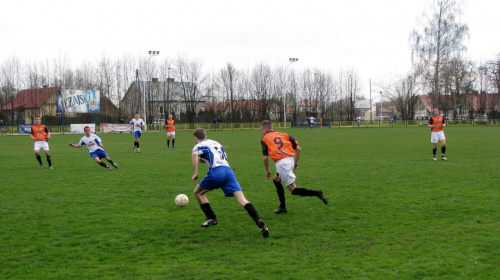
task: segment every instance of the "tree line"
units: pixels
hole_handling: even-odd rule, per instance
[[[45,86],[69,89],[94,89],[117,105],[134,81],[147,81],[156,78],[161,81],[172,79],[186,86],[182,89],[185,109],[181,116],[181,121],[194,122],[220,116],[227,121],[236,122],[257,121],[268,119],[275,121],[297,121],[312,116],[326,120],[354,120],[359,114],[357,105],[371,89],[362,89],[359,75],[355,68],[343,69],[334,73],[315,67],[307,67],[300,70],[294,69],[294,61],[274,66],[261,62],[248,70],[237,69],[231,62],[213,72],[205,71],[202,61],[182,56],[161,59],[146,55],[140,57],[124,56],[119,59],[112,59],[103,55],[100,59],[90,62],[86,61],[73,68],[68,56],[62,55],[51,60],[25,62],[13,55],[0,64],[0,106],[9,103],[20,90]],[[483,93],[497,95],[496,104],[500,90],[500,53],[486,62],[475,63],[466,57],[466,41],[469,35],[467,25],[459,21],[463,11],[460,3],[454,0],[433,0],[422,16],[422,25],[415,28],[408,38],[412,51],[412,67],[410,71],[388,81],[375,81],[374,87],[396,110],[402,119],[414,119],[415,95],[429,93],[434,107],[453,109],[455,114],[472,114],[469,95]],[[197,113],[196,104],[203,101],[220,105]],[[450,96],[452,104],[443,104],[442,96]],[[153,115],[146,112],[151,123]]]

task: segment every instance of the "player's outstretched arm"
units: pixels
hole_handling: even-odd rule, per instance
[[[72,143],[71,142],[67,143],[69,144],[69,146],[76,148],[80,148],[80,146]]]

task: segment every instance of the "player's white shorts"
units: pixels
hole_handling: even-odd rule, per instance
[[[35,141],[34,144],[34,150],[37,151],[41,150],[45,151],[49,151],[49,146],[47,141]]]
[[[173,132],[167,132],[167,137],[170,137],[175,136],[175,131]]]
[[[276,173],[278,173],[285,187],[286,186],[287,187],[295,182],[296,178],[296,176],[293,171],[294,167],[294,158],[292,157],[287,157],[276,162]]]
[[[440,141],[445,139],[445,136],[444,131],[439,131],[437,132],[431,132],[431,142],[434,143],[438,143]]]

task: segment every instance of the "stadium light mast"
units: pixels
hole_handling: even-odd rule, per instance
[[[383,117],[383,102],[382,91],[380,91],[380,101],[381,105],[380,114],[380,120],[382,123]]]
[[[296,58],[289,58],[289,63],[285,69],[284,72],[284,76],[285,80],[286,81],[286,74],[287,70],[291,64],[298,61],[300,59]],[[286,93],[283,93],[283,97],[284,117],[284,124],[286,127]],[[285,81],[285,84],[287,83]],[[285,85],[285,89],[286,89],[286,87]]]
[[[148,120],[147,122],[146,104],[146,99],[145,88],[142,89],[144,89],[143,94],[143,110],[144,114],[143,117],[147,124]],[[149,53],[148,51],[149,57],[146,63],[146,72],[150,61],[152,57],[159,55],[160,51],[151,51],[150,49]]]

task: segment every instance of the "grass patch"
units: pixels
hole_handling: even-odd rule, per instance
[[[54,170],[39,169],[29,136],[0,136],[0,168],[1,172],[0,205],[0,278],[5,279],[495,279],[500,275],[500,197],[498,187],[500,183],[500,128],[476,126],[472,127],[450,127],[446,129],[448,161],[432,161],[432,146],[428,128],[404,128],[291,129],[286,131],[297,138],[303,150],[299,164],[297,186],[312,189],[323,189],[330,202],[326,207],[318,198],[293,197],[286,192],[289,213],[277,216],[273,212],[279,203],[272,182],[266,180],[261,154],[259,130],[229,131],[208,131],[208,137],[223,144],[246,196],[255,206],[270,228],[270,238],[264,239],[246,212],[231,198],[224,198],[220,190],[207,194],[219,219],[218,227],[200,228],[205,219],[192,194],[195,184],[191,180],[190,152],[194,144],[192,132],[177,131],[176,149],[166,149],[165,133],[145,133],[141,139],[141,153],[132,153],[133,136],[129,134],[100,134],[108,153],[121,167],[117,170],[107,171],[91,160],[85,148],[75,149],[68,146],[68,142],[77,142],[82,135],[53,135],[50,145]],[[175,207],[174,198],[179,193],[186,193],[192,201],[184,208]],[[202,167],[199,175],[204,175],[207,167]]]

